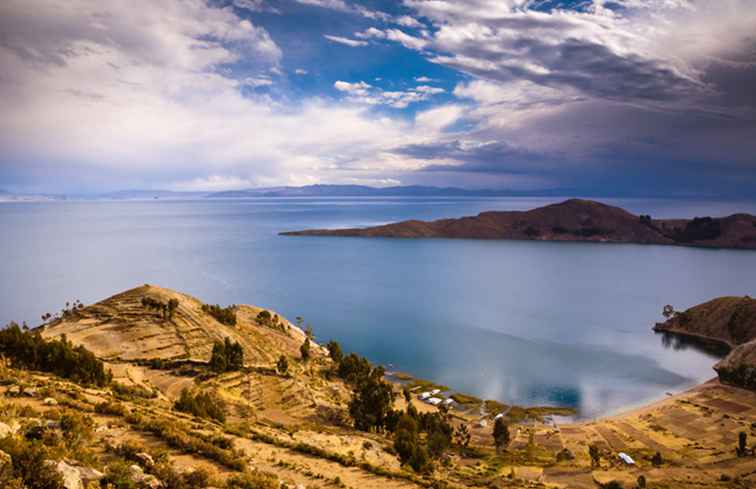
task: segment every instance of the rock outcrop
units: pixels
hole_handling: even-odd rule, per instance
[[[732,349],[728,355],[714,366],[720,380],[725,383],[756,390],[756,299],[745,297],[721,297],[698,305],[681,312],[675,312],[671,318],[663,323],[657,323],[654,327],[654,331],[676,334],[721,343]]]

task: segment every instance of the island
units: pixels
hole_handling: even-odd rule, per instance
[[[337,341],[319,344],[313,331],[263,306],[210,304],[175,290],[144,284],[88,306],[73,300],[56,314],[45,314],[41,325],[32,329],[10,323],[0,334],[0,488],[241,489],[322,488],[399,489],[491,487],[500,488],[617,488],[752,487],[756,480],[756,392],[749,383],[724,375],[646,406],[594,420],[569,420],[563,407],[507,405],[503,400],[485,400],[397,372],[388,372],[359,355],[343,352]],[[722,298],[680,313],[665,307],[668,321],[656,327],[660,331],[720,338],[724,343],[748,345],[754,330],[753,300],[746,298]]]
[[[440,238],[463,239],[566,241],[694,246],[718,248],[756,249],[756,216],[742,213],[716,218],[707,216],[690,219],[655,219],[648,215],[635,215],[621,208],[594,201],[581,199],[570,199],[563,202],[525,211],[490,211],[467,217],[429,221],[412,220],[372,227],[345,229],[321,229],[281,232],[285,236],[383,237],[388,238]]]

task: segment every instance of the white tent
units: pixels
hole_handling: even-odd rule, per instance
[[[431,393],[429,392],[423,392],[418,396],[421,397],[419,398],[424,400],[430,397],[431,395]]]
[[[427,402],[435,406],[435,405],[439,405],[442,401],[442,399],[435,397],[431,397]]]
[[[635,462],[630,456],[623,452],[620,452],[618,455],[620,459],[624,461],[627,465],[635,465]]]

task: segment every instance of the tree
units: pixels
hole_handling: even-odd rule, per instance
[[[223,342],[217,341],[214,344],[209,365],[211,369],[217,372],[225,372],[243,369],[244,355],[242,346],[237,342],[233,342],[227,337]]]
[[[738,457],[744,457],[747,453],[746,442],[747,444],[747,435],[745,431],[740,431],[738,437],[738,447],[736,452]]]
[[[276,368],[279,374],[284,375],[288,373],[289,364],[287,359],[284,355],[280,355],[276,365]]]
[[[332,340],[328,342],[327,347],[330,357],[337,366],[342,362],[343,358],[343,353],[341,349],[340,344],[336,341]]]
[[[471,440],[471,435],[468,428],[466,424],[460,424],[456,429],[454,437],[457,444],[462,448],[466,448]]]
[[[303,361],[308,361],[310,357],[310,341],[309,337],[307,337],[300,347],[300,351],[301,357]]]
[[[216,341],[213,346],[210,362],[210,368],[217,372],[225,372],[227,369],[227,364],[225,347],[225,343],[218,341]]]
[[[506,448],[509,444],[510,440],[510,436],[509,427],[502,416],[496,420],[494,424],[493,435],[495,445],[498,453],[502,448]]]
[[[675,313],[674,309],[672,305],[668,304],[664,306],[663,311],[662,313],[665,318],[665,319],[669,320]]]
[[[657,451],[652,458],[652,464],[656,467],[658,467],[662,465],[663,461],[662,454],[658,451]]]
[[[171,319],[173,318],[175,312],[179,305],[179,301],[177,299],[173,298],[168,301],[167,307],[168,305],[168,318]]]
[[[416,449],[418,442],[418,427],[416,421],[411,417],[405,414],[399,419],[394,436],[394,447],[402,464],[406,463],[410,460]]]
[[[386,421],[394,401],[394,395],[393,388],[383,380],[384,372],[383,367],[374,367],[368,376],[362,379],[355,387],[349,406],[349,412],[358,430],[369,431],[373,430],[380,431],[385,427]]]
[[[589,447],[589,455],[591,459],[591,465],[592,467],[596,467],[600,465],[600,451],[597,445],[593,444],[592,443]]]
[[[225,348],[226,354],[227,370],[231,371],[235,370],[239,370],[243,368],[244,357],[243,348],[239,342],[231,342],[229,338],[225,338]]]

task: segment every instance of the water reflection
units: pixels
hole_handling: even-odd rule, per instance
[[[729,353],[730,349],[727,345],[719,341],[693,337],[669,332],[660,332],[658,331],[654,333],[661,336],[661,344],[667,349],[671,349],[675,351],[682,351],[690,349],[703,353],[717,359],[721,359]]]

